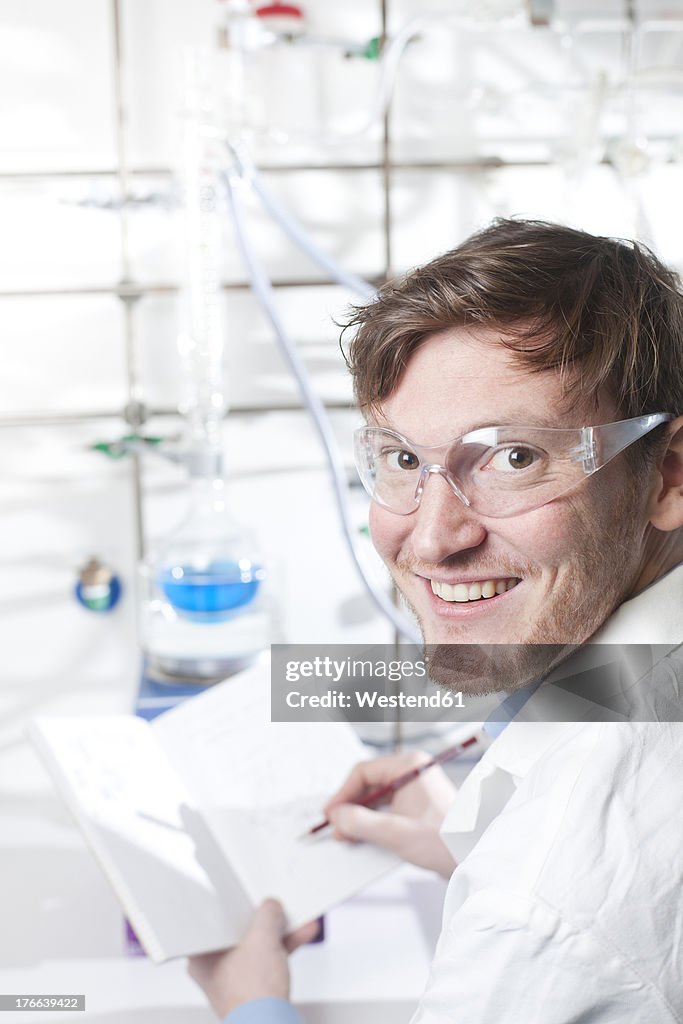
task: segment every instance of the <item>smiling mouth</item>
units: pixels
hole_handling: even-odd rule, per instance
[[[449,584],[439,582],[435,580],[430,580],[432,592],[443,601],[449,602],[466,603],[486,600],[505,593],[515,587],[520,582],[519,578],[507,578],[503,579],[490,579],[467,583]]]

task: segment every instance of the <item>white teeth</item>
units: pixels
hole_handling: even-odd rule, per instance
[[[502,594],[516,586],[519,581],[516,578],[480,581],[467,584],[461,583],[453,585],[430,580],[433,593],[445,601],[452,602],[465,603],[491,597]]]

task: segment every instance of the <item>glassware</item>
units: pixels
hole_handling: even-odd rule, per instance
[[[271,642],[272,596],[269,592],[267,573],[255,541],[233,518],[228,508],[224,480],[199,477],[193,480],[190,513],[181,525],[154,548],[140,566],[141,643],[148,661],[148,673],[163,679],[195,679],[202,684],[216,681],[250,665]]]

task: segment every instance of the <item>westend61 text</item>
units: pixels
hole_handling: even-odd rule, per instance
[[[387,695],[374,691],[355,691],[351,693],[339,690],[329,690],[322,694],[305,694],[298,691],[290,691],[286,696],[286,702],[289,708],[316,708],[363,709],[388,709],[405,708],[409,709],[426,708],[465,708],[462,692],[438,691],[430,695],[416,695],[400,693]]]

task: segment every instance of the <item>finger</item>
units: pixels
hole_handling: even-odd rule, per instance
[[[404,857],[407,851],[424,829],[423,825],[400,815],[385,813],[380,813],[358,805],[344,804],[332,810],[329,817],[335,829],[335,834],[340,833],[343,838],[359,841],[371,842]]]
[[[402,754],[376,758],[372,760],[360,762],[356,765],[338,791],[331,796],[323,807],[323,811],[329,818],[329,811],[338,804],[358,802],[368,790],[392,781],[401,774],[428,761],[431,757],[424,752],[413,751]]]
[[[359,799],[371,783],[374,761],[359,762],[352,770],[342,785],[328,800],[322,809],[326,815],[329,809],[339,803],[353,802]]]
[[[187,959],[187,971],[190,977],[196,982],[201,983],[201,980],[209,974],[217,961],[223,956],[225,951],[194,955]]]
[[[255,911],[245,937],[245,941],[254,940],[261,940],[266,936],[277,942],[280,942],[284,932],[285,924],[285,916],[282,906],[276,899],[268,898]]]
[[[304,925],[287,936],[284,940],[284,947],[289,954],[302,945],[312,941],[317,938],[320,932],[321,926],[319,920],[314,920]]]

